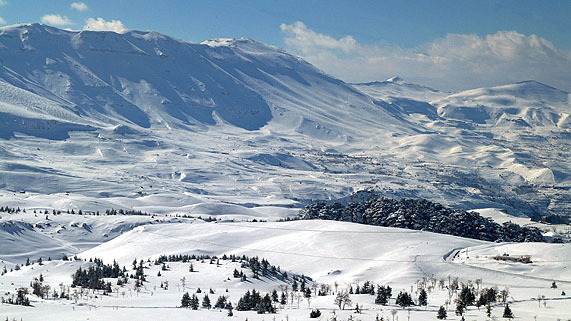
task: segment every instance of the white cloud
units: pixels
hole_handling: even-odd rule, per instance
[[[352,36],[345,36],[337,40],[330,36],[314,32],[305,26],[306,25],[299,21],[291,25],[281,24],[280,29],[288,35],[293,35],[294,37],[285,38],[286,45],[296,47],[303,50],[307,49],[312,50],[340,50],[344,52],[349,52],[355,49],[357,44],[355,40]]]
[[[106,21],[102,18],[98,18],[96,19],[92,18],[88,18],[83,28],[84,30],[103,31],[113,31],[118,33],[122,33],[128,30],[123,23],[119,20]]]
[[[9,3],[5,0],[0,0],[0,6],[4,6],[8,4]]]
[[[65,26],[72,25],[73,23],[67,16],[63,16],[56,14],[47,14],[43,16],[42,16],[40,20],[42,23],[54,26]]]
[[[509,83],[531,79],[543,82],[567,91],[571,91],[571,52],[557,48],[549,41],[534,35],[524,35],[514,31],[501,31],[482,37],[472,34],[451,34],[415,48],[407,49],[392,45],[360,45],[352,36],[345,36],[338,39],[311,30],[300,21],[290,25],[282,24],[280,27],[285,36],[284,40],[286,47],[330,74],[350,82],[360,82],[386,79],[397,74],[411,82],[415,82],[447,90],[465,89]]]
[[[3,25],[7,23],[6,20],[4,20],[1,16],[0,19],[0,25]]]
[[[88,7],[85,3],[81,2],[72,2],[70,5],[71,8],[81,12],[87,10],[88,8]]]

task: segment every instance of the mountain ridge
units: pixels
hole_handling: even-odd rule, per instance
[[[4,68],[14,65],[9,75],[5,70],[2,79],[14,85],[42,92],[43,96],[53,96],[75,106],[89,104],[91,109],[82,111],[85,117],[88,113],[104,121],[108,113],[143,128],[150,128],[152,110],[144,110],[150,103],[155,111],[162,109],[164,120],[168,122],[174,118],[186,123],[214,125],[216,121],[210,113],[214,110],[221,119],[234,125],[249,130],[260,129],[272,119],[271,110],[249,79],[261,80],[273,88],[281,85],[275,75],[292,78],[304,85],[310,84],[297,72],[301,70],[310,76],[343,88],[347,95],[356,97],[361,105],[369,105],[368,110],[374,113],[381,112],[364,96],[339,80],[331,78],[312,66],[278,48],[265,45],[250,39],[226,40],[213,40],[199,44],[185,42],[154,32],[128,31],[124,33],[85,31],[67,31],[37,24],[1,28],[4,56]],[[36,51],[43,53],[35,65],[23,70],[17,60],[22,50],[27,51],[33,56]],[[117,75],[112,72],[127,69],[130,63],[139,63],[137,70],[128,70],[128,75]],[[259,70],[247,67],[251,63],[266,67]],[[189,81],[195,83],[190,90],[181,88]],[[138,83],[138,79],[153,80],[153,84]],[[59,43],[59,47],[56,51],[51,47],[52,42]],[[180,68],[176,76],[171,73],[174,68]],[[20,47],[17,52],[10,52],[9,48]],[[364,117],[361,122],[370,122],[371,117]],[[109,65],[113,70],[104,69],[101,65]],[[169,79],[166,84],[156,78]],[[181,76],[184,71],[192,77]],[[109,60],[109,53],[117,56]],[[244,101],[234,103],[237,97]],[[246,104],[250,109],[243,112]],[[92,95],[106,95],[99,98]],[[99,61],[95,66],[92,60]],[[94,88],[98,91],[89,94]],[[232,99],[226,96],[233,94]],[[298,99],[292,96],[289,100]]]
[[[26,190],[51,196],[69,189],[89,198],[120,196],[134,206],[145,203],[144,196],[188,192],[190,203],[196,193],[221,198],[229,194],[243,195],[249,203],[264,203],[264,197],[275,197],[278,203],[301,205],[310,200],[339,198],[364,188],[375,188],[393,197],[418,197],[465,209],[508,206],[513,213],[534,215],[547,211],[564,212],[570,203],[564,191],[569,185],[569,167],[565,162],[569,118],[565,110],[564,93],[551,100],[540,89],[528,96],[524,87],[543,88],[532,83],[512,84],[503,89],[478,89],[462,93],[446,93],[397,79],[365,85],[349,84],[328,75],[303,60],[279,48],[248,39],[216,39],[193,44],[151,31],[128,31],[123,33],[88,31],[68,31],[36,24],[0,27],[0,114],[5,125],[0,129],[5,156],[0,162],[0,181],[8,192]],[[28,170],[11,171],[15,156]],[[535,151],[547,139],[552,147]],[[531,200],[520,192],[531,189]],[[21,199],[12,195],[7,199]]]

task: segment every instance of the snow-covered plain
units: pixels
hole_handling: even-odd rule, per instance
[[[569,226],[547,226],[529,221],[528,214],[570,213],[571,139],[569,93],[532,81],[455,93],[448,93],[409,83],[397,77],[381,82],[351,85],[329,76],[304,61],[276,48],[248,39],[220,39],[191,44],[153,32],[72,32],[36,24],[0,27],[0,206],[26,208],[26,213],[0,213],[0,266],[9,270],[29,259],[44,258],[44,265],[34,264],[0,276],[0,296],[28,283],[41,273],[52,287],[71,283],[71,273],[88,262],[59,260],[63,253],[86,258],[97,257],[129,266],[133,259],[153,259],[162,254],[243,254],[262,257],[285,270],[308,275],[318,283],[339,284],[342,289],[368,280],[393,286],[393,296],[424,278],[474,280],[481,278],[484,286],[510,287],[512,308],[519,320],[553,320],[570,318],[570,290],[569,244],[497,244],[423,232],[326,221],[273,222],[294,215],[305,202],[318,199],[336,199],[366,188],[375,188],[387,196],[424,198],[457,208],[476,209],[498,221],[509,221],[541,227],[549,237],[569,238]],[[273,278],[239,283],[228,274],[236,264],[225,262],[220,266],[197,262],[197,273],[189,273],[187,264],[175,263],[158,278],[158,266],[147,266],[149,280],[137,295],[131,283],[111,295],[71,300],[44,300],[31,296],[33,308],[0,304],[0,316],[28,320],[190,319],[195,320],[227,319],[226,312],[180,309],[181,277],[186,277],[188,291],[212,286],[218,294],[227,292],[234,304],[247,288],[267,291],[287,285]],[[322,320],[331,319],[335,307],[332,295],[286,304],[274,318],[278,320],[305,320],[316,306],[323,312]],[[336,310],[338,319],[374,320],[376,315],[404,320],[409,314],[392,303],[387,308],[374,304],[374,297],[354,294],[353,301],[363,308],[363,314]],[[446,290],[433,290],[427,308],[412,308],[410,320],[435,320],[436,310],[449,298]],[[154,216],[91,215],[112,208],[145,211]],[[502,254],[530,255],[534,263],[526,264],[491,259]],[[234,320],[270,320],[275,316],[235,311]],[[486,320],[485,311],[470,307],[466,320]],[[90,215],[67,214],[53,215],[52,211],[82,210]],[[205,223],[199,216],[222,219],[216,223]],[[158,287],[165,279],[172,285],[167,291]],[[502,305],[496,305],[493,316],[500,318]],[[458,320],[451,305],[448,319]],[[546,295],[545,306],[537,301],[538,295]],[[269,223],[244,222],[255,218]],[[554,280],[560,287],[549,288]]]

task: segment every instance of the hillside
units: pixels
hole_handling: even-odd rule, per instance
[[[35,263],[0,276],[0,295],[4,297],[17,286],[27,286],[33,278],[42,274],[44,282],[60,292],[60,283],[71,285],[71,274],[81,267],[85,269],[94,265],[88,260],[97,257],[110,265],[115,259],[121,267],[125,265],[130,273],[134,273],[131,266],[134,258],[143,260],[146,280],[138,291],[131,279],[123,286],[112,284],[112,292],[108,295],[90,291],[80,295],[79,288],[64,290],[78,293],[76,299],[42,299],[30,294],[33,308],[2,304],[1,317],[19,316],[29,320],[41,319],[48,315],[64,320],[83,318],[95,319],[136,317],[140,319],[155,319],[165,315],[174,320],[193,318],[220,320],[228,318],[226,310],[200,308],[196,310],[180,308],[181,298],[185,291],[194,294],[201,288],[200,301],[210,288],[216,294],[209,294],[213,303],[219,295],[225,295],[235,308],[245,291],[255,289],[269,294],[274,288],[280,294],[287,284],[290,294],[292,287],[291,278],[296,272],[311,277],[317,285],[316,290],[326,286],[332,291],[348,291],[369,281],[377,285],[389,285],[394,289],[387,305],[374,304],[375,297],[368,294],[351,294],[352,309],[341,310],[334,303],[335,293],[318,296],[313,291],[310,299],[294,296],[284,304],[276,303],[277,314],[258,314],[254,311],[234,311],[234,319],[243,320],[292,319],[307,320],[311,309],[320,309],[324,320],[335,314],[344,321],[352,315],[362,320],[374,320],[377,314],[389,319],[393,309],[400,318],[407,317],[407,310],[399,307],[394,301],[400,291],[410,291],[417,301],[417,289],[430,286],[427,307],[411,306],[411,319],[433,319],[439,306],[444,305],[450,293],[438,283],[447,284],[456,278],[463,285],[469,284],[480,289],[498,286],[500,290],[508,287],[510,307],[521,320],[532,320],[534,315],[549,319],[565,318],[568,314],[569,296],[560,294],[562,290],[568,292],[571,281],[568,271],[568,244],[528,243],[524,244],[494,243],[420,231],[363,225],[354,223],[314,220],[309,227],[306,221],[275,223],[229,222],[204,223],[196,222],[164,223],[140,226],[98,246],[78,254],[87,261],[44,260],[42,265]],[[278,278],[261,276],[256,280],[250,271],[238,262],[222,258],[224,254],[264,258],[288,273],[290,282],[284,282]],[[165,261],[165,267],[152,263],[163,255],[216,255],[218,260]],[[492,256],[510,254],[515,257],[529,254],[533,264],[496,261]],[[465,317],[474,320],[486,320],[485,310],[469,306]],[[247,276],[247,283],[233,277],[233,269],[242,270]],[[492,304],[493,315],[500,318],[503,305],[499,302]],[[537,295],[545,297],[546,307],[537,308]],[[460,320],[454,313],[454,306],[450,305],[449,320]],[[359,304],[362,314],[354,315],[355,303]],[[555,290],[550,287],[553,281],[559,286]],[[100,220],[107,221],[113,218],[102,216]]]
[[[424,198],[459,209],[502,208],[515,215],[565,214],[569,206],[568,130],[564,92],[532,82],[452,94],[408,83],[398,77],[385,82],[351,86],[329,76],[304,61],[281,50],[249,39],[216,39],[198,44],[181,41],[155,32],[131,31],[121,34],[89,31],[73,32],[37,24],[0,27],[1,66],[0,71],[0,198],[3,205],[90,210],[114,207],[200,213],[259,215],[283,216],[296,212],[286,210],[313,200],[336,199],[365,188],[375,188],[390,197]],[[533,127],[519,126],[524,121]]]
[[[415,150],[421,152],[425,157],[437,162],[444,162],[461,166],[472,166],[479,175],[496,184],[505,186],[505,194],[527,195],[530,205],[558,214],[567,215],[570,206],[569,189],[571,168],[565,160],[570,157],[570,130],[568,122],[570,107],[569,93],[535,81],[524,81],[519,83],[471,90],[457,93],[446,93],[425,87],[408,83],[399,78],[381,82],[353,85],[358,89],[377,99],[390,104],[394,110],[400,111],[406,120],[434,131],[430,135],[423,134],[410,137],[399,148],[405,150]],[[487,188],[474,181],[470,193],[485,195]]]

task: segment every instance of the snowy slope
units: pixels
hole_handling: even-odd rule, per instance
[[[499,244],[425,232],[330,221],[295,221],[282,223],[219,222],[215,223],[183,222],[140,226],[118,237],[78,255],[84,258],[98,257],[109,263],[115,259],[122,265],[130,266],[133,259],[154,259],[163,254],[207,254],[211,255],[234,254],[264,257],[283,270],[306,274],[320,284],[327,284],[333,288],[336,281],[341,291],[368,280],[393,286],[393,298],[388,306],[375,305],[373,295],[353,295],[351,299],[363,309],[363,314],[356,316],[362,320],[374,320],[377,314],[387,318],[394,309],[402,320],[408,313],[394,304],[394,298],[399,291],[416,289],[416,281],[424,279],[428,282],[458,278],[461,283],[481,279],[481,287],[508,287],[510,292],[509,303],[520,320],[533,320],[534,314],[543,319],[565,318],[569,313],[569,295],[561,296],[561,290],[570,291],[571,275],[569,271],[570,253],[568,244],[527,243],[523,244]],[[226,319],[226,311],[200,309],[196,311],[178,308],[183,291],[194,293],[199,286],[203,291],[211,287],[216,293],[211,300],[222,294],[229,296],[234,305],[245,290],[255,288],[262,291],[281,290],[285,284],[277,279],[262,279],[244,283],[233,278],[230,271],[241,266],[221,260],[221,265],[193,262],[195,272],[189,272],[189,263],[169,263],[169,269],[157,276],[160,266],[148,265],[145,270],[148,280],[139,294],[131,286],[116,288],[111,296],[83,297],[72,300],[42,300],[33,296],[34,309],[3,304],[0,316],[21,316],[32,321],[49,315],[57,319],[120,319],[133,318],[149,320],[162,317],[153,311],[160,310],[171,319],[215,320]],[[60,281],[67,285],[71,281],[70,274],[80,266],[87,267],[90,263],[78,261],[52,261],[40,266],[36,264],[0,276],[0,295],[18,286],[27,286],[31,279],[42,273],[47,283],[58,288]],[[322,297],[302,298],[298,306],[295,301],[280,307],[277,315],[258,315],[254,312],[235,311],[235,318],[239,320],[295,319],[307,321],[311,308],[318,308],[325,313],[322,319],[332,316],[333,309],[342,320],[347,320],[353,311],[340,311],[334,304],[334,294]],[[416,307],[411,308],[411,320],[426,320],[435,318],[437,308],[448,299],[447,289],[435,286],[429,295],[428,308]],[[494,261],[491,256],[508,253],[513,256],[530,255],[534,263],[526,264]],[[465,316],[471,320],[487,320],[484,309],[479,310],[472,306]],[[537,295],[545,295],[547,306],[538,308]],[[493,305],[494,316],[501,317],[502,303]],[[450,305],[449,320],[461,320],[453,313],[454,305]],[[159,289],[159,283],[169,281],[169,290]],[[554,280],[558,286],[557,290],[549,288]],[[186,278],[184,291],[181,282],[182,276]]]
[[[419,85],[406,82],[405,80],[397,76],[395,76],[383,81],[377,81],[373,82],[352,84],[352,86],[372,97],[389,101],[394,101],[400,98],[415,100],[422,102],[427,102],[447,96],[449,93],[444,92],[424,86]]]
[[[3,27],[0,32],[2,56],[0,106],[2,126],[0,149],[0,184],[6,204],[32,201],[26,196],[9,193],[25,191],[41,195],[55,195],[45,205],[49,207],[61,198],[88,197],[93,210],[100,210],[95,204],[102,198],[138,198],[137,206],[149,204],[138,196],[160,195],[168,198],[181,192],[225,196],[240,193],[250,203],[268,203],[264,197],[275,197],[275,204],[291,203],[291,199],[339,196],[352,191],[363,178],[361,174],[349,176],[329,187],[323,186],[332,179],[321,165],[322,151],[345,151],[353,153],[371,145],[369,141],[415,131],[410,125],[379,106],[369,97],[336,79],[331,78],[307,63],[278,49],[248,39],[211,41],[200,44],[188,43],[155,33],[134,31],[122,34],[107,32],[71,32],[37,24]],[[308,179],[309,184],[297,187],[299,181]]]
[[[195,224],[164,224],[138,227],[106,243],[80,254],[83,258],[98,257],[109,261],[114,259],[123,264],[132,262],[131,253],[136,253],[144,258],[156,258],[159,254],[201,253],[213,255],[232,254],[260,255],[280,266],[306,274],[324,282],[369,280],[405,284],[411,280],[433,275],[445,277],[449,272],[466,279],[473,277],[474,270],[456,265],[457,258],[449,259],[450,250],[470,247],[495,249],[494,253],[504,251],[503,247],[520,249],[517,254],[521,252],[541,256],[542,260],[562,262],[563,266],[558,266],[551,272],[538,269],[519,274],[517,265],[507,270],[513,277],[495,279],[505,285],[515,286],[528,276],[527,285],[540,287],[548,279],[560,279],[565,282],[571,282],[570,275],[567,270],[561,275],[562,269],[570,258],[567,244],[547,244],[497,245],[493,243],[426,232],[403,229],[370,226],[344,222],[311,220],[277,223],[240,223],[226,222]],[[498,277],[483,270],[482,274],[490,282]],[[544,280],[534,281],[541,276]],[[554,256],[549,252],[560,253]]]
[[[132,31],[121,34],[89,31],[73,32],[36,24],[1,27],[0,115],[0,203],[11,206],[34,207],[62,210],[84,203],[83,209],[100,210],[102,206],[144,209],[161,213],[180,212],[256,215],[255,206],[274,217],[295,212],[280,210],[313,199],[334,199],[371,186],[392,197],[420,197],[462,208],[505,207],[512,215],[566,213],[569,207],[569,155],[568,102],[564,92],[533,82],[449,94],[394,78],[384,82],[351,86],[329,76],[304,61],[276,48],[248,39],[216,39],[196,45],[153,32]]]
[[[34,261],[40,258],[46,259],[50,257],[55,259],[60,258],[65,254],[69,256],[91,248],[116,237],[140,225],[153,224],[164,222],[180,222],[180,219],[144,216],[110,216],[100,217],[69,214],[52,215],[24,213],[6,215],[4,212],[0,220],[0,239],[2,243],[0,250],[0,259],[3,265],[13,266],[24,262],[28,259]]]
[[[399,148],[404,151],[420,151],[434,161],[451,163],[461,166],[472,166],[483,176],[499,185],[505,185],[517,193],[535,194],[530,201],[534,205],[564,215],[568,212],[571,200],[568,193],[571,168],[566,160],[570,157],[570,141],[568,119],[571,107],[568,93],[535,81],[525,81],[514,84],[470,90],[453,94],[440,92],[426,87],[407,83],[399,78],[381,82],[352,85],[377,99],[389,102],[391,107],[410,121],[435,132],[402,138]],[[472,192],[481,194],[483,189],[474,185]]]
[[[277,109],[286,111],[283,121],[296,122],[300,131],[307,122],[319,122],[327,130],[343,135],[340,131],[354,132],[348,124],[357,121],[370,129],[381,126],[403,125],[378,108],[365,96],[339,81],[325,75],[310,65],[278,49],[248,39],[211,41],[200,44],[187,43],[157,33],[132,31],[122,34],[89,31],[71,32],[36,24],[1,28],[0,40],[3,56],[2,81],[49,99],[64,109],[78,114],[84,122],[119,123],[146,128],[166,125],[172,127],[214,125],[218,120],[248,130],[260,129],[274,119]],[[70,115],[43,108],[44,113],[66,120],[74,120]],[[338,107],[347,106],[355,110],[350,114]],[[15,96],[14,102],[23,102]]]

